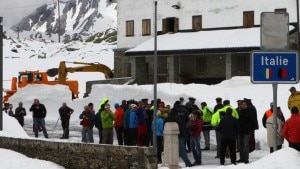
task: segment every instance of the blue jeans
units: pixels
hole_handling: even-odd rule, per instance
[[[187,155],[185,146],[184,142],[184,138],[183,137],[179,137],[179,155],[182,159],[184,162],[186,166],[191,166],[191,164],[190,160],[189,160]]]
[[[87,142],[91,143],[94,143],[93,134],[93,130],[92,128],[83,126],[82,129],[82,142],[89,143]]]
[[[202,163],[202,156],[200,144],[200,138],[201,140],[200,136],[196,136],[198,137],[190,137],[190,144],[193,155],[194,158],[197,163],[200,164]]]
[[[34,127],[35,137],[38,137],[39,129],[41,127],[45,138],[49,138],[48,137],[47,131],[45,127],[45,122],[44,118],[33,118]]]

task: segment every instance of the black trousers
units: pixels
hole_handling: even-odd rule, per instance
[[[138,130],[137,128],[131,128],[129,129],[130,133],[130,141],[129,145],[134,146],[138,145],[137,144]]]
[[[232,164],[235,163],[236,159],[236,140],[235,138],[231,139],[229,139],[221,138],[221,144],[220,159],[220,163],[223,164],[225,163],[225,158],[226,150],[227,146],[229,146],[230,156],[231,162]]]
[[[23,128],[24,124],[24,120],[18,120],[19,123]]]
[[[300,143],[289,143],[289,147],[293,148],[299,151],[300,151]]]
[[[129,128],[124,128],[124,145],[130,145],[130,132]]]
[[[274,152],[274,148],[272,147],[270,147],[270,153],[273,153]],[[280,150],[282,147],[282,145],[278,145],[280,146],[277,146],[277,150]]]
[[[163,136],[157,136],[157,155],[158,163],[161,163],[162,162],[162,158],[161,155],[163,151]]]
[[[103,138],[103,128],[98,128],[99,142],[99,144],[102,144]]]
[[[115,127],[115,129],[117,137],[118,143],[119,145],[123,145],[123,136],[124,130],[123,126],[119,126]]]
[[[61,120],[61,125],[63,129],[63,137],[69,137],[69,119],[65,120],[63,120],[65,119]]]

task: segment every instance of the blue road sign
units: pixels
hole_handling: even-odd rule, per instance
[[[278,83],[293,84],[298,83],[299,79],[298,57],[298,53],[296,51],[280,52],[255,51],[253,51],[251,57],[251,79],[252,83],[258,83],[265,84],[274,83]]]

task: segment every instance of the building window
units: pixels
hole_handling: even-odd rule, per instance
[[[247,11],[243,13],[243,25],[245,28],[249,28],[254,26],[254,11]]]
[[[207,58],[205,57],[197,57],[196,60],[196,69],[197,73],[205,73],[207,70]]]
[[[149,19],[143,19],[142,22],[142,36],[147,36],[151,35],[151,20]]]
[[[162,20],[163,24],[162,23],[163,27],[163,33],[173,32],[174,33],[178,32],[179,28],[179,19],[177,18],[167,18]]]
[[[132,20],[128,21],[126,21],[126,34],[127,38],[129,36],[134,36],[134,21]]]
[[[249,58],[246,56],[238,56],[237,59],[237,69],[239,74],[242,75],[246,74],[249,67],[250,66],[246,66],[249,65],[249,61],[248,63]]]
[[[286,13],[286,8],[279,8],[281,9],[276,9],[274,10],[276,14],[277,13]]]
[[[200,31],[202,28],[202,16],[200,15],[196,16],[192,16],[192,29],[195,31]]]

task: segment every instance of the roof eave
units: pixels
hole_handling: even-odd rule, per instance
[[[234,53],[241,52],[250,52],[254,50],[259,50],[261,49],[260,46],[255,46],[251,47],[244,47],[226,48],[217,48],[199,49],[191,49],[173,50],[158,50],[157,53],[159,55],[187,55],[195,54],[214,53],[229,53],[236,52]],[[154,51],[132,51],[134,52],[127,51],[129,52],[125,52],[125,56],[145,56],[154,55]]]

